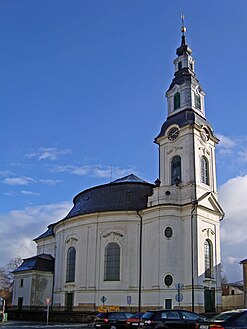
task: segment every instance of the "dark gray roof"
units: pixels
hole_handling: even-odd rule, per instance
[[[53,228],[55,224],[50,224],[45,232],[43,233],[39,236],[32,241],[35,241],[39,239],[45,238],[50,236],[54,236]]]
[[[201,90],[202,90],[202,88],[197,78],[196,77],[194,72],[188,68],[184,68],[176,72],[171,84],[170,85],[168,91],[172,89],[174,85],[181,85],[185,83],[186,82],[191,82],[191,84],[198,85],[199,85]]]
[[[122,178],[115,180],[112,182],[111,183],[111,184],[116,183],[132,182],[135,183],[149,183],[144,180],[140,178],[133,174],[129,174],[131,175],[128,175]]]
[[[54,270],[54,259],[51,255],[45,254],[40,254],[33,257],[28,258],[24,259],[22,264],[16,269],[12,272],[15,273],[25,271],[37,270],[40,271],[53,272]]]
[[[202,89],[197,78],[196,77],[195,72],[189,68],[185,67],[175,72],[174,77],[171,84],[170,85],[168,91],[172,89],[174,85],[180,85],[186,83],[184,82],[189,82],[194,85],[199,85],[200,87],[200,89]],[[182,40],[181,45],[179,48],[178,47],[176,53],[179,57],[180,56],[184,54],[189,55],[193,52],[192,51],[186,43],[185,36],[182,36]]]
[[[108,184],[97,186],[84,191],[75,196],[73,200],[74,206],[63,220],[80,215],[89,213],[110,211],[133,210],[137,211],[146,208],[148,196],[152,195],[155,185],[147,182],[133,174],[131,174],[114,181]],[[34,241],[54,235],[53,229],[56,223],[49,225],[47,230],[35,239]]]
[[[186,43],[186,39],[185,35],[182,35],[181,40],[181,44],[179,48],[177,48],[176,53],[179,57],[180,56],[184,54],[188,54],[189,56],[192,52],[192,49],[190,48],[189,47]]]
[[[119,179],[118,179],[108,184],[97,186],[86,190],[76,195],[73,201],[74,206],[65,218],[65,219],[84,214],[87,214],[97,212],[131,210],[140,210],[146,208],[148,196],[152,195],[153,191],[154,185],[147,182],[132,174]]]
[[[243,287],[244,283],[243,280],[239,280],[241,281],[231,282],[233,283],[228,283],[225,285],[237,288],[243,291]]]
[[[210,130],[213,135],[213,129],[210,123],[205,119],[199,115],[194,111],[191,109],[187,109],[171,116],[167,118],[167,119],[162,126],[161,130],[159,134],[155,139],[155,141],[160,137],[165,135],[166,129],[173,124],[176,124],[180,126],[178,127],[182,127],[188,125],[192,125],[196,124],[202,126],[207,126]]]

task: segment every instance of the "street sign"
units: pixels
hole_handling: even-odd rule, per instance
[[[175,297],[176,301],[180,303],[183,299],[183,297],[182,293],[179,293],[175,295]]]
[[[178,284],[175,284],[176,289],[179,291],[183,289],[184,287],[184,285],[180,283],[176,283]]]
[[[107,299],[105,296],[102,296],[100,300],[101,300],[103,304],[104,304]]]
[[[127,304],[129,304],[130,306],[131,302],[131,296],[127,296]]]
[[[98,306],[98,310],[99,314],[101,312],[109,312],[116,311],[120,311],[120,307],[117,305],[110,305],[104,306],[100,305],[102,306]]]

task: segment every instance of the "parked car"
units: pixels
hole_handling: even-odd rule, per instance
[[[141,318],[143,314],[144,313],[135,313],[135,314],[131,316],[131,317],[127,319],[126,323],[126,327],[129,328],[133,328],[133,327],[137,328],[138,327],[141,320]]]
[[[198,329],[226,329],[224,328],[239,329],[243,328],[247,329],[247,309],[235,309],[237,310],[226,311],[219,314],[211,318],[204,322],[200,323],[198,323],[197,328]]]
[[[98,314],[95,319],[94,324],[95,328],[110,329],[125,329],[126,327],[126,320],[131,317],[133,313],[124,312],[120,311],[115,311],[111,312],[103,312]]]
[[[207,318],[196,313],[184,310],[177,310],[173,309],[171,310],[160,310],[148,311],[143,314],[140,324],[140,328],[147,329],[156,329],[160,328],[165,329],[194,329],[196,328],[196,323],[200,321],[205,321]]]

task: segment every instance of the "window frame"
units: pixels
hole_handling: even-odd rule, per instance
[[[201,182],[209,186],[210,185],[209,174],[209,162],[207,158],[203,155],[201,158]]]
[[[166,226],[164,230],[164,235],[167,239],[171,239],[173,235],[173,230],[171,226]]]
[[[171,160],[170,170],[171,185],[176,185],[180,183],[181,183],[182,179],[182,165],[181,156],[179,155],[175,155]]]
[[[194,97],[195,107],[196,109],[201,111],[201,99],[200,94],[196,93],[194,93]]]
[[[66,270],[66,282],[75,282],[75,278],[76,260],[76,251],[75,247],[72,246],[68,248],[67,253]]]
[[[106,245],[104,252],[104,281],[120,281],[120,274],[121,254],[121,249],[119,244],[115,242],[111,242]]]
[[[177,91],[174,95],[173,100],[173,104],[174,102],[173,107],[174,111],[180,108],[181,106],[181,99],[179,91],[178,93]]]
[[[210,239],[206,239],[204,243],[204,260],[205,274],[205,278],[213,278],[213,245]]]

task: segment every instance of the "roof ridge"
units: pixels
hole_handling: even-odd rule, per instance
[[[132,173],[130,174],[125,176],[121,178],[115,180],[110,183],[113,184],[118,183],[129,182],[133,182],[148,183],[148,182],[144,180]]]

